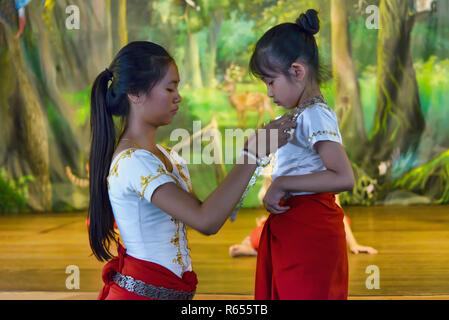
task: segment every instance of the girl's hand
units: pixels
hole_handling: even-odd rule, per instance
[[[279,182],[282,177],[280,177],[273,181],[265,195],[263,202],[265,207],[268,212],[275,214],[279,214],[284,213],[291,208],[287,206],[283,206],[279,205],[279,201],[286,199],[289,193],[281,187]]]
[[[359,245],[360,244],[355,244],[350,246],[350,250],[352,253],[357,255],[359,253],[366,253],[371,255],[373,254],[377,254],[378,252],[377,250],[371,247]]]
[[[250,136],[245,142],[245,146],[244,148],[260,158],[268,155],[274,152],[281,147],[287,144],[293,133],[289,130],[295,129],[297,125],[297,122],[293,120],[293,115],[287,114],[282,117],[276,120],[274,120],[265,125],[263,129],[259,129],[256,133]],[[270,138],[275,138],[275,136],[270,134],[271,130],[277,130],[277,141]],[[258,137],[263,134],[263,139]],[[264,145],[258,145],[259,143]]]

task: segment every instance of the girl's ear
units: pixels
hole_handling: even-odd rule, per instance
[[[128,93],[127,96],[128,94],[128,99],[129,99],[131,103],[136,104],[140,104],[142,102],[143,96],[143,95],[139,93],[137,94],[132,94]]]
[[[301,82],[305,79],[307,70],[307,68],[303,63],[299,62],[293,62],[289,70],[289,74],[295,79],[300,82]]]

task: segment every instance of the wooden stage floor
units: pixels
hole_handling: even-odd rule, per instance
[[[344,210],[351,219],[353,232],[360,244],[372,246],[379,250],[378,255],[349,254],[349,299],[449,299],[449,206],[422,206],[396,207],[348,207]],[[0,299],[95,299],[102,285],[101,270],[103,265],[90,256],[85,220],[86,213],[0,216]],[[199,278],[196,299],[253,299],[256,257],[231,258],[228,253],[230,245],[238,243],[255,227],[255,218],[264,215],[264,210],[242,210],[236,222],[227,222],[218,235],[207,237],[189,229],[188,236],[194,268]],[[80,271],[80,290],[70,290],[66,289],[66,268],[70,265],[78,266]],[[379,267],[380,289],[370,289],[366,288],[367,267],[372,265]]]

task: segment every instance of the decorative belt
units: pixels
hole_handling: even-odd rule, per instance
[[[192,300],[195,293],[195,291],[191,292],[180,291],[151,285],[139,280],[137,280],[129,276],[122,275],[121,273],[117,272],[113,277],[113,281],[119,286],[132,293],[152,299],[161,300]]]

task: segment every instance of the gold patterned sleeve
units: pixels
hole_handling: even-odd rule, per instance
[[[168,173],[166,171],[161,161],[155,156],[149,153],[142,151],[136,151],[133,155],[126,167],[126,175],[129,187],[143,199],[151,202],[154,191],[160,186],[167,183],[173,183],[177,184],[176,180]]]
[[[338,124],[338,120],[336,115],[330,107],[322,105],[317,105],[304,111],[299,124],[299,130],[297,130],[298,139],[305,140],[305,143],[312,152],[316,152],[313,146],[319,141],[332,141],[343,144]]]

